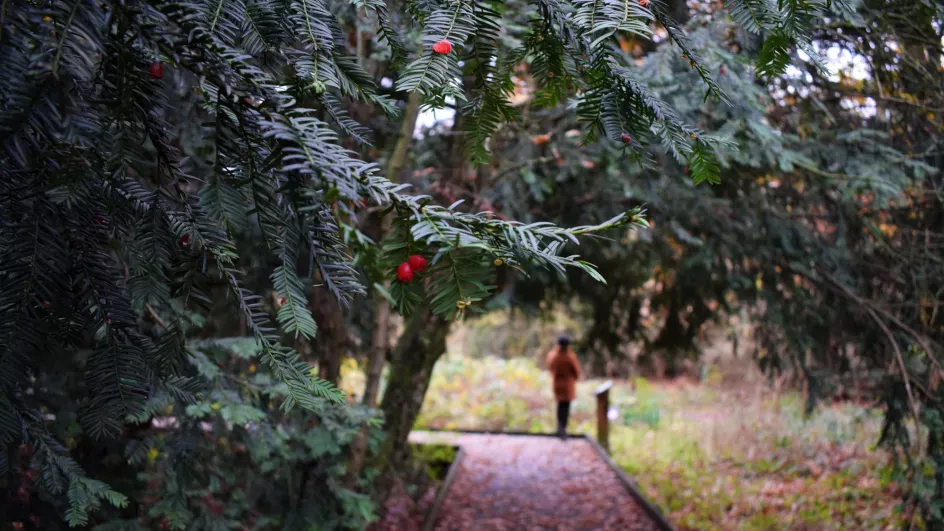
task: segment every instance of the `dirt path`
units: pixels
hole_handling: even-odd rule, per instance
[[[630,495],[617,477],[586,440],[578,439],[561,440],[548,437],[417,432],[410,439],[423,443],[447,442],[461,446],[465,455],[442,505],[435,527],[437,531],[574,530],[655,530],[659,529]]]

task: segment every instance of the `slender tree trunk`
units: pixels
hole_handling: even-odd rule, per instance
[[[374,295],[374,305],[376,318],[372,335],[371,353],[367,365],[367,375],[363,403],[369,407],[376,407],[381,375],[388,345],[390,306],[386,298],[379,294]],[[400,174],[404,167],[411,145],[420,105],[420,97],[418,92],[413,92],[410,96],[401,127],[400,134],[387,167],[387,176],[392,182],[400,182]],[[384,236],[389,228],[389,221],[385,216],[381,221],[380,240]]]
[[[372,408],[376,407],[381,377],[389,341],[389,329],[390,307],[389,303],[383,295],[375,294],[374,299],[374,308],[375,312],[374,327],[372,333],[371,350],[366,369],[367,374],[364,394],[362,402],[368,407]],[[385,282],[385,287],[389,284]]]
[[[362,403],[370,408],[376,407],[382,373],[389,340],[390,304],[384,296],[374,293],[374,328],[372,332],[371,350],[367,363],[365,388]],[[400,133],[387,166],[387,178],[393,182],[399,182],[401,173],[405,165],[412,142],[413,134],[418,116],[421,99],[419,92],[414,92],[410,95],[401,126]],[[358,438],[352,443],[350,459],[344,485],[348,488],[353,488],[362,469],[366,457],[368,432],[364,425]],[[389,228],[389,221],[385,216],[381,216],[378,243],[382,240]],[[384,282],[385,288],[389,282]]]

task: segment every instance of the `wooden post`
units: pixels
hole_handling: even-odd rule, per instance
[[[609,421],[608,417],[609,407],[609,392],[613,385],[612,381],[608,380],[599,386],[594,393],[596,397],[597,429],[597,439],[600,445],[609,453]]]

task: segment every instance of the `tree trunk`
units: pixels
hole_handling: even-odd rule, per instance
[[[375,318],[375,324],[372,336],[371,352],[367,366],[367,376],[364,394],[363,403],[369,407],[376,407],[380,381],[388,343],[390,307],[386,298],[379,294],[375,294],[374,298]],[[410,96],[401,127],[400,134],[387,167],[387,177],[393,182],[400,182],[400,173],[404,168],[409,150],[412,143],[413,134],[418,116],[421,100],[419,92],[413,92]],[[381,226],[378,242],[382,240],[388,229],[389,220],[385,217],[380,220]]]
[[[637,360],[642,370],[647,371],[659,380],[667,375],[674,375],[676,366],[684,351],[686,329],[682,322],[677,295],[673,295],[663,327],[654,341],[646,345],[643,353]]]
[[[344,315],[331,295],[324,289],[317,286],[320,281],[319,275],[313,275],[313,281],[316,285],[313,291],[311,309],[313,316],[318,324],[318,336],[317,341],[310,343],[311,347],[317,358],[319,366],[320,377],[336,385],[339,381],[341,360],[344,354],[350,352],[352,341],[344,320]]]
[[[321,364],[319,376],[333,385],[339,384],[340,374],[341,351],[337,350],[333,350],[324,353],[324,357]]]
[[[380,408],[383,413],[385,440],[377,456],[373,457],[372,464],[382,472],[375,484],[375,495],[382,499],[386,496],[394,478],[409,465],[410,457],[408,436],[419,413],[431,378],[434,365],[446,350],[446,339],[452,323],[441,316],[433,316],[428,308],[417,308],[399,339],[392,354],[389,378]],[[390,162],[390,168],[403,168],[420,103],[417,93],[412,93],[407,112],[412,117],[403,121],[411,123],[408,131],[404,125],[398,145]],[[466,174],[463,137],[459,135],[451,135],[447,143],[451,162],[446,166],[454,171],[446,178],[463,184]],[[381,368],[384,360],[385,349],[372,352]],[[453,130],[461,130],[461,116],[457,115],[453,124]],[[483,169],[479,175],[483,178],[487,176]],[[400,150],[400,143],[405,143],[405,147]],[[377,379],[379,384],[379,367],[375,366],[378,371]]]
[[[366,380],[363,398],[363,404],[370,408],[376,407],[382,373],[389,340],[389,329],[390,307],[388,300],[378,293],[374,294],[374,328],[372,332],[371,350],[366,367]],[[410,95],[401,126],[400,133],[387,166],[387,177],[393,182],[399,182],[401,172],[405,166],[412,140],[421,101],[420,93],[416,91]],[[348,488],[353,488],[364,464],[367,448],[367,427],[365,426],[358,437],[352,444],[351,455],[346,476],[343,483]],[[377,241],[381,242],[389,228],[389,220],[383,215],[380,220],[379,235]],[[385,288],[390,284],[384,281]]]
[[[384,364],[385,354],[388,347],[389,337],[389,327],[390,309],[389,302],[381,295],[374,295],[374,302],[375,317],[371,343],[371,350],[366,369],[367,374],[363,400],[363,404],[372,408],[376,406],[382,372]]]
[[[426,309],[417,311],[401,336],[394,352],[388,384],[380,408],[383,413],[386,439],[374,461],[381,470],[381,477],[378,484],[382,490],[390,484],[390,479],[408,464],[410,456],[408,437],[422,406],[436,362],[446,350],[446,341],[452,322],[432,314]]]

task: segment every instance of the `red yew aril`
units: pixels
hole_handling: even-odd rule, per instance
[[[419,255],[413,255],[409,257],[407,262],[412,270],[415,272],[422,272],[427,266],[427,260],[423,256]]]
[[[188,245],[191,237],[190,234],[184,234],[179,240],[182,246],[183,245]]]
[[[397,269],[396,275],[398,280],[402,283],[410,283],[414,277],[414,273],[408,262],[402,262]]]
[[[279,300],[279,304],[280,306],[285,304],[286,303],[286,299],[285,297],[281,297]]]
[[[433,45],[433,52],[440,54],[447,54],[451,52],[453,48],[452,44],[447,40],[441,40]]]
[[[628,144],[631,142],[631,138],[629,134],[627,133],[622,133],[621,135],[621,139],[624,143]]]
[[[163,67],[162,62],[158,61],[153,61],[149,68],[149,76],[151,80],[158,80],[164,78]]]

